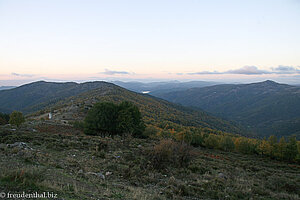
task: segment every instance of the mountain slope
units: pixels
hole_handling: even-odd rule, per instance
[[[136,82],[126,82],[116,81],[112,83],[132,91],[140,93],[146,92],[154,96],[156,96],[162,93],[173,91],[179,91],[196,87],[203,87],[215,85],[219,84],[215,82],[197,81],[181,82],[177,81],[161,82],[152,82],[148,83]]]
[[[0,91],[3,90],[7,90],[15,88],[15,86],[0,86]]]
[[[143,115],[143,117],[148,124],[154,124],[163,127],[167,125],[170,126],[191,126],[208,128],[234,133],[242,133],[241,129],[234,125],[226,121],[210,115],[202,111],[198,111],[183,107],[149,95],[135,93],[110,83],[102,82],[100,87],[92,90],[75,95],[69,97],[61,100],[54,105],[45,107],[45,106],[39,104],[34,107],[41,107],[45,108],[44,114],[52,110],[53,114],[53,120],[73,121],[82,120],[85,116],[88,110],[94,104],[100,101],[108,101],[118,103],[122,101],[130,101],[139,107]]]
[[[259,82],[261,83],[243,84],[235,85],[229,84],[212,86],[203,88],[195,88],[183,91],[166,93],[159,95],[161,98],[187,106],[197,107],[221,117],[238,122],[261,135],[267,135],[274,134],[280,136],[285,135],[296,134],[300,135],[300,88],[293,86],[283,84],[279,84],[272,81]]]
[[[0,91],[0,112],[10,112],[14,110],[18,110],[27,113],[31,112],[36,111],[65,98],[85,92],[102,86],[104,82],[94,82],[84,83],[80,84],[72,82],[64,83],[57,83],[51,82],[39,81],[8,90],[4,90]]]
[[[240,129],[228,122],[212,116],[202,111],[191,110],[148,95],[144,95],[129,91],[111,83],[103,82],[89,82],[80,84],[72,82],[64,83],[56,83],[40,81],[9,90],[0,91],[0,110],[6,111],[19,110],[27,114],[42,110],[52,111],[60,107],[64,116],[61,118],[65,120],[71,119],[83,119],[88,109],[95,103],[101,101],[111,101],[113,102],[130,101],[139,106],[147,122],[153,124],[160,124],[161,127],[165,124],[174,124],[186,126],[206,127],[208,128],[235,133],[241,132]],[[54,112],[54,116],[58,116]]]

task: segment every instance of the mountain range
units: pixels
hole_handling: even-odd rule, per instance
[[[41,110],[54,110],[58,107],[63,108],[64,112],[60,112],[61,115],[70,116],[76,119],[82,120],[84,115],[85,108],[89,108],[95,103],[99,101],[111,101],[113,102],[130,101],[138,105],[142,112],[145,120],[150,123],[161,124],[172,123],[177,125],[203,127],[229,132],[247,135],[254,133],[261,137],[268,136],[273,134],[279,136],[286,136],[294,134],[300,137],[300,87],[277,83],[272,81],[267,81],[248,84],[225,84],[213,85],[218,83],[200,81],[183,83],[177,82],[164,82],[148,83],[142,84],[138,82],[117,82],[114,84],[101,81],[89,82],[79,84],[73,82],[59,83],[40,81],[7,90],[0,90],[0,112],[9,113],[16,109],[27,114],[31,114]],[[144,91],[149,91],[149,94],[140,94]],[[116,85],[123,85],[126,89]]]
[[[146,93],[154,96],[158,96],[163,93],[173,91],[179,91],[197,87],[203,87],[221,84],[221,83],[214,82],[200,81],[196,81],[182,82],[176,81],[156,82],[145,83],[141,82],[129,82],[115,81],[111,83],[113,83],[119,86],[135,92],[142,93]]]
[[[11,89],[16,87],[14,86],[0,86],[0,92],[2,90],[6,90]]]
[[[60,83],[52,82],[40,81],[28,84],[15,88],[8,90],[4,90],[0,91],[0,112],[11,112],[14,110],[18,110],[27,113],[37,111],[47,106],[55,103],[65,98],[72,96],[91,90],[101,87],[103,82],[89,82],[80,84],[73,82]]]
[[[225,119],[234,121],[238,123],[261,136],[268,136],[272,134],[279,136],[283,136],[295,134],[300,136],[300,87],[282,84],[267,80],[263,82],[247,84],[225,84],[199,88],[193,88],[182,91],[168,92],[158,95],[157,96],[166,100],[186,106],[203,109],[208,112]]]
[[[74,82],[58,83],[40,81],[21,86],[10,90],[0,91],[0,111],[5,112],[16,110],[22,111],[26,114],[32,114],[38,111],[50,112],[56,110],[54,116],[58,117],[60,114],[60,119],[75,121],[82,120],[85,115],[87,110],[99,101],[108,101],[118,103],[122,101],[130,101],[139,107],[146,121],[150,124],[170,125],[171,124],[182,126],[190,126],[206,128],[234,133],[240,133],[241,129],[234,124],[208,114],[204,111],[191,109],[145,94],[141,94],[127,90],[114,84],[100,81],[83,83],[79,84]]]

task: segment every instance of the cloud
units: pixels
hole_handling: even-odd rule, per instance
[[[273,71],[277,73],[278,74],[300,74],[300,71],[299,67],[300,69],[299,65],[298,67],[288,66],[279,65],[279,66],[275,68],[271,68],[272,70]]]
[[[279,65],[279,66],[275,68],[271,68],[271,70],[262,70],[255,66],[245,66],[241,68],[222,72],[214,71],[205,71],[190,73],[186,73],[189,75],[207,75],[226,74],[231,74],[250,75],[254,75],[273,74],[300,74],[300,67],[287,66]]]
[[[245,66],[243,67],[235,70],[231,70],[224,72],[227,74],[234,74],[251,75],[256,75],[267,74],[271,74],[271,72],[269,71],[264,70],[260,70],[255,66]]]
[[[12,76],[25,77],[32,77],[35,75],[31,74],[21,74],[13,72],[14,73],[11,73]]]
[[[207,71],[203,71],[201,72],[187,73],[189,75],[203,75],[218,74],[223,74],[221,72],[215,71],[211,72]]]
[[[104,72],[100,72],[100,74],[111,75],[126,75],[131,74],[131,73],[124,71],[114,71],[107,69],[106,68]]]

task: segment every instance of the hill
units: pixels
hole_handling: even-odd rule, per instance
[[[113,83],[117,85],[132,91],[140,93],[147,93],[154,96],[157,96],[162,93],[173,91],[179,91],[191,88],[198,87],[203,87],[215,85],[220,84],[220,83],[215,82],[197,81],[181,82],[177,81],[155,82],[146,83],[138,82],[128,82],[114,81]]]
[[[267,136],[273,134],[279,136],[285,136],[293,134],[300,136],[300,89],[299,87],[281,84],[271,81],[248,84],[226,84],[200,88],[194,88],[183,91],[165,93],[158,96],[169,101],[187,106],[197,107],[211,113],[229,120],[233,120],[254,131],[261,136]]]
[[[232,124],[231,123],[208,114],[206,112],[199,110],[195,110],[188,108],[145,94],[139,94],[125,89],[110,83],[103,82],[101,87],[70,97],[60,101],[46,110],[44,113],[48,113],[51,109],[53,113],[53,120],[61,120],[69,122],[83,120],[88,110],[97,102],[104,101],[119,103],[123,101],[128,101],[132,102],[139,107],[140,110],[146,123],[158,126],[162,128],[166,127],[173,128],[183,126],[190,126],[206,128],[234,133],[242,133],[242,131],[239,127]],[[40,111],[36,114],[42,113]]]
[[[191,160],[181,167],[166,159],[162,169],[153,167],[156,163],[153,156],[160,144],[157,140],[145,139],[139,139],[128,137],[102,138],[98,136],[87,136],[69,126],[55,125],[49,125],[45,123],[28,123],[16,130],[9,127],[0,126],[0,188],[1,194],[28,193],[26,194],[49,192],[56,195],[57,199],[73,200],[92,199],[125,199],[142,200],[155,199],[159,200],[176,199],[186,200],[199,199],[299,199],[300,193],[300,165],[276,161],[262,156],[252,155],[201,148],[183,149],[192,153]]]
[[[185,108],[151,96],[135,93],[110,83],[104,82],[90,82],[78,84],[73,82],[63,83],[57,83],[40,81],[9,90],[0,91],[0,103],[2,112],[6,112],[14,110],[18,110],[28,114],[43,110],[51,110],[55,111],[57,107],[61,107],[61,117],[58,117],[58,113],[53,112],[55,117],[65,121],[69,120],[73,121],[78,120],[82,120],[89,108],[95,103],[101,101],[106,101],[119,102],[127,100],[132,102],[139,106],[146,121],[150,124],[159,124],[160,127],[169,126],[190,126],[203,127],[235,133],[241,132],[239,128],[230,123],[212,116],[202,111],[197,111]]]
[[[105,82],[91,82],[79,84],[74,82],[60,83],[51,82],[39,81],[8,90],[4,90],[0,91],[0,112],[10,112],[14,110],[18,110],[27,113],[33,112],[41,109],[49,105],[51,105],[65,98],[85,92],[103,86]]]
[[[0,86],[0,90],[6,90],[11,89],[16,87],[14,86]]]

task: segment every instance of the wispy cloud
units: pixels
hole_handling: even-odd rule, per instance
[[[25,77],[32,77],[35,75],[33,74],[21,74],[13,72],[14,73],[11,73],[12,76]]]
[[[254,75],[273,74],[300,74],[300,67],[287,66],[279,65],[279,66],[275,68],[271,68],[270,70],[262,70],[255,66],[245,66],[241,68],[237,69],[220,72],[218,71],[203,71],[199,72],[187,73],[185,74],[192,75],[207,75],[226,74],[231,74],[250,75]]]
[[[254,75],[267,74],[271,74],[271,72],[266,70],[261,70],[257,68],[259,67],[253,66],[244,66],[244,67],[237,69],[233,70],[229,70],[224,73],[229,74],[235,74],[250,75]]]
[[[125,71],[115,71],[107,69],[106,68],[104,72],[100,72],[100,74],[111,75],[125,75],[132,74],[132,73]]]
[[[215,71],[209,72],[211,71],[201,71],[201,72],[187,73],[189,75],[203,75],[218,74],[222,74],[222,72]]]
[[[300,74],[300,67],[298,66],[299,67],[287,66],[279,65],[279,66],[275,68],[271,68],[272,70],[273,71],[279,74]]]

